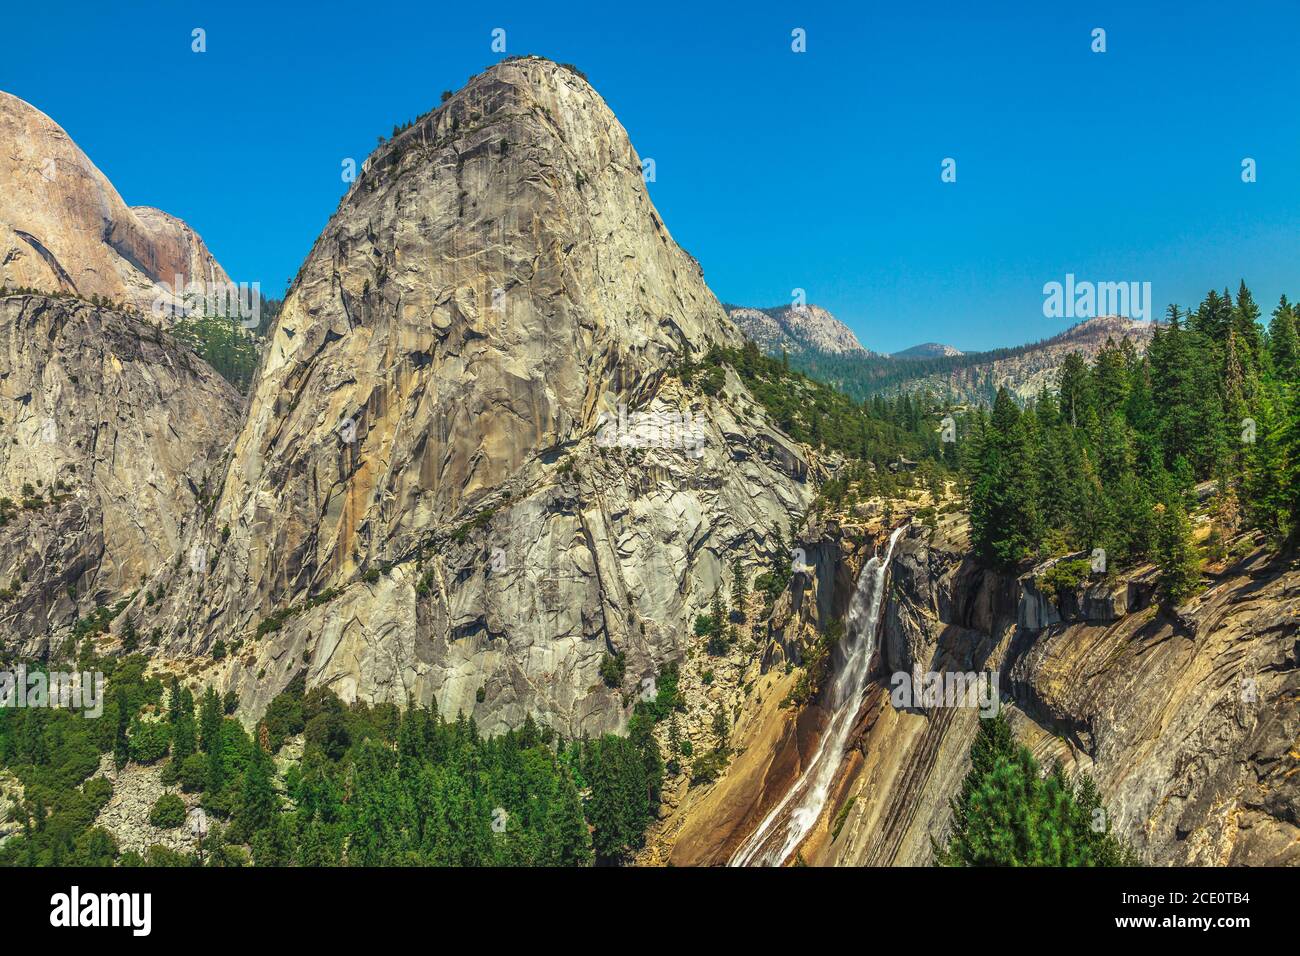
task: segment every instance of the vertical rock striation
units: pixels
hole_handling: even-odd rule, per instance
[[[198,517],[203,486],[236,431],[240,397],[213,370],[166,333],[133,316],[73,300],[33,295],[8,295],[0,300],[0,496],[9,501],[0,529],[0,627],[6,651],[34,655],[44,653],[47,635],[138,587],[145,576],[175,561],[186,524]]]
[[[765,419],[734,375],[718,396],[706,397],[671,373],[684,360],[741,339],[704,283],[698,263],[674,242],[648,199],[637,155],[610,109],[575,70],[530,57],[498,63],[371,155],[301,269],[274,328],[213,516],[195,544],[215,555],[209,577],[178,580],[161,615],[172,655],[205,654],[218,640],[237,649],[219,675],[256,714],[299,669],[349,699],[436,702],[444,713],[472,712],[486,731],[513,725],[534,712],[568,735],[610,729],[625,720],[638,681],[681,653],[691,621],[724,582],[731,557],[755,563],[809,500],[805,456]],[[624,686],[606,687],[598,671],[605,654],[625,655]],[[671,427],[647,427],[647,413]]]

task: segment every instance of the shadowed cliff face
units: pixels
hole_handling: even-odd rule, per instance
[[[301,269],[273,331],[214,514],[198,544],[215,555],[209,580],[179,582],[167,612],[170,653],[205,653],[216,640],[247,642],[220,675],[256,714],[308,658],[308,683],[332,685],[345,698],[436,701],[444,713],[473,712],[486,731],[516,724],[531,711],[570,734],[620,725],[631,703],[597,674],[603,653],[627,654],[627,689],[679,654],[692,617],[707,606],[733,555],[755,562],[808,499],[804,454],[770,426],[734,376],[717,398],[705,398],[667,373],[684,358],[739,340],[692,259],[674,243],[649,202],[638,160],[621,126],[584,79],[546,60],[499,63],[371,156]],[[639,415],[689,416],[690,427],[649,428],[644,448],[620,443],[624,405],[632,431]],[[297,609],[278,629],[256,641],[257,626],[285,608]]]
[[[864,697],[831,799],[799,852],[811,865],[929,865],[932,841],[946,838],[952,800],[969,766],[968,751],[981,719],[975,707],[894,706],[890,679],[896,672],[995,672],[1015,732],[1045,766],[1059,758],[1069,772],[1084,770],[1094,775],[1110,813],[1109,826],[1156,865],[1295,864],[1300,858],[1300,765],[1296,620],[1300,619],[1300,573],[1292,560],[1254,551],[1173,615],[1152,605],[1153,575],[1149,568],[1057,598],[1040,593],[1031,574],[1020,578],[983,569],[969,556],[965,519],[950,516],[933,536],[916,525],[898,545],[880,638],[879,678]],[[743,753],[719,781],[683,802],[685,817],[667,838],[674,862],[721,863],[793,777],[816,713],[781,711],[778,696],[765,696],[738,721]]]
[[[200,490],[237,428],[239,400],[233,389],[194,354],[152,326],[134,317],[71,300],[12,294],[0,300],[0,417],[5,441],[0,442],[0,496],[12,499],[17,508],[0,530],[0,580],[21,583],[12,597],[0,604],[0,628],[10,649],[32,656],[44,653],[47,629],[62,626],[137,587],[144,576],[175,560],[186,522],[198,515]]]
[[[9,94],[0,91],[0,283],[11,288],[25,286],[52,292],[72,292],[87,299],[96,294],[147,312],[158,295],[157,281],[174,288],[177,275],[185,282],[226,283],[230,281],[197,234],[181,220],[151,207],[127,207],[112,185],[58,125],[34,107]]]

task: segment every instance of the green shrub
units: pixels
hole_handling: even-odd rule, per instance
[[[690,774],[692,784],[712,782],[721,774],[729,762],[729,752],[727,748],[719,746],[702,755],[692,763]]]
[[[286,738],[303,732],[306,722],[303,712],[303,696],[305,692],[305,673],[299,673],[285,689],[273,699],[266,712],[263,722],[268,734],[268,745],[272,753],[278,752]]]
[[[846,819],[856,800],[856,796],[853,796],[848,799],[835,816],[832,829],[832,843],[838,838]]]
[[[619,651],[616,655],[604,654],[601,661],[599,670],[602,680],[608,687],[617,688],[621,686],[624,678],[626,667],[625,652]]]
[[[148,848],[145,855],[144,862],[145,866],[156,868],[164,868],[187,867],[192,865],[191,857],[185,854],[174,851],[160,844],[155,844]]]
[[[156,802],[151,810],[149,820],[152,825],[160,828],[169,829],[181,826],[186,820],[186,808],[184,802],[177,794],[164,794]]]
[[[75,859],[78,866],[105,867],[111,866],[117,854],[117,842],[110,832],[100,827],[95,827],[82,831],[75,840]]]
[[[342,707],[335,709],[323,710],[310,718],[307,722],[304,733],[307,745],[320,749],[330,760],[339,760],[347,750],[351,741]]]
[[[208,754],[196,753],[185,758],[181,763],[177,777],[183,791],[190,793],[206,790],[209,762]]]
[[[83,793],[91,805],[98,811],[108,804],[112,796],[113,790],[111,782],[103,777],[95,777],[85,782],[82,787]]]
[[[843,635],[843,623],[835,619],[828,626],[826,632],[822,634],[804,656],[803,669],[794,686],[782,702],[783,707],[801,707],[813,701],[820,692],[830,671],[832,651]]]
[[[1058,561],[1039,577],[1036,582],[1043,593],[1051,595],[1058,604],[1069,594],[1076,592],[1081,584],[1086,581],[1091,571],[1091,561],[1084,559],[1068,561]]]
[[[129,736],[129,755],[131,760],[143,764],[150,764],[162,758],[166,753],[171,737],[169,723],[162,721],[145,721],[137,719],[133,722]]]

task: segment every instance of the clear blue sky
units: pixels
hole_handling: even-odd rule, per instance
[[[657,160],[651,195],[677,240],[700,259],[712,289],[724,301],[761,305],[786,302],[796,286],[847,322],[869,348],[891,351],[928,339],[979,349],[1046,337],[1070,323],[1042,317],[1042,285],[1070,273],[1096,281],[1151,281],[1157,312],[1244,277],[1269,312],[1281,292],[1300,298],[1300,2],[958,2],[841,4],[750,3],[714,11],[702,3],[222,2],[132,0],[122,4],[10,3],[4,16],[0,87],[36,105],[62,125],[131,203],[158,206],[191,222],[234,278],[280,293],[337,205],[342,158],[363,157],[394,124],[417,116],[493,61],[490,31],[505,28],[509,54],[537,53],[580,66],[618,115],[642,156]],[[1258,183],[1241,183],[1242,158],[1258,161]],[[1090,52],[1092,28],[1107,30],[1107,53]],[[944,157],[957,159],[957,183],[939,181]],[[807,30],[807,53],[791,53],[790,31]],[[207,30],[207,53],[190,52],[194,27]]]

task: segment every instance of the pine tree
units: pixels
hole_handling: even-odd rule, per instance
[[[278,800],[272,781],[274,770],[270,756],[259,743],[255,743],[240,786],[240,798],[234,824],[247,839],[271,826],[278,811]]]
[[[1014,566],[1030,554],[1037,545],[1037,513],[1035,495],[1034,464],[1021,415],[1009,393],[1004,388],[999,390],[987,430],[979,439],[979,448],[973,464],[970,511],[973,543],[983,559],[999,566]]]
[[[1156,506],[1156,560],[1159,570],[1157,589],[1164,600],[1172,605],[1178,605],[1193,593],[1199,581],[1199,565],[1192,542],[1191,525],[1182,506],[1175,499]]]
[[[1243,279],[1240,283],[1232,315],[1231,328],[1236,338],[1249,387],[1257,379],[1262,367],[1263,340],[1258,322],[1261,313]],[[1247,394],[1254,394],[1249,388]]]
[[[1073,427],[1084,427],[1088,421],[1089,413],[1093,407],[1093,394],[1089,375],[1085,362],[1079,353],[1073,352],[1066,356],[1059,374],[1059,399],[1061,416]]]
[[[745,619],[745,609],[748,598],[748,589],[743,569],[739,557],[735,557],[731,563],[732,583],[732,618],[743,623]]]
[[[726,630],[727,622],[726,611],[719,591],[715,590],[709,624],[706,652],[713,656],[721,656],[727,652]]]
[[[1068,780],[1059,765],[1044,776],[1028,748],[1016,744],[1003,715],[982,721],[970,753],[972,765],[952,805],[952,830],[945,845],[932,844],[937,866],[1100,866],[1131,865],[1138,861],[1129,847],[1112,836],[1104,825],[1105,815],[1096,786],[1085,776],[1075,784]]]
[[[206,790],[210,793],[217,793],[221,791],[226,778],[222,734],[222,716],[220,699],[214,688],[210,684],[205,691],[200,707],[199,728],[199,747],[207,756],[208,767],[206,781]]]
[[[139,642],[139,634],[132,616],[127,615],[124,622],[121,641],[124,653],[132,653],[138,648]]]
[[[180,704],[181,694],[181,685],[178,677],[173,675],[170,682],[168,695],[169,699],[168,718],[173,724],[178,720],[181,712]]]
[[[586,749],[584,775],[590,782],[591,795],[587,803],[587,818],[592,827],[592,844],[598,862],[619,863],[642,841],[644,829],[651,816],[645,769],[645,759],[630,738],[607,735],[590,743]]]
[[[1293,383],[1300,379],[1300,343],[1297,339],[1296,318],[1294,309],[1283,294],[1269,325],[1268,345],[1271,362],[1276,375],[1284,381]]]
[[[172,750],[173,760],[177,762],[181,761],[196,752],[196,728],[193,710],[192,699],[187,689],[184,694],[189,704],[188,710],[182,710],[173,725],[173,733]]]
[[[205,690],[200,706],[199,723],[199,745],[201,750],[207,754],[220,749],[220,736],[222,717],[220,699],[214,688],[210,684]]]
[[[1247,446],[1243,499],[1251,524],[1264,530],[1276,540],[1283,541],[1292,537],[1300,527],[1300,409],[1296,406],[1300,393],[1300,385],[1271,380],[1262,388],[1255,423],[1255,442]]]

